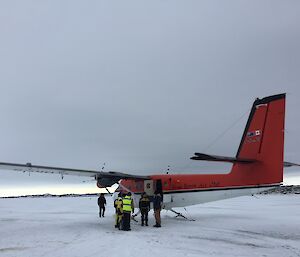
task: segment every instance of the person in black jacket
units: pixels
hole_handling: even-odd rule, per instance
[[[153,205],[155,217],[156,223],[154,226],[155,227],[161,227],[161,219],[160,214],[162,206],[162,198],[158,191],[155,191],[153,201]]]
[[[139,201],[139,207],[141,214],[141,225],[144,226],[144,223],[147,227],[148,225],[148,213],[150,210],[150,202],[149,198],[145,192],[144,193],[143,192]]]
[[[99,212],[99,216],[100,218],[103,217],[104,217],[104,216],[106,201],[105,197],[103,193],[101,193],[98,199]]]

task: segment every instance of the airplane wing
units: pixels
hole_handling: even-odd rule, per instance
[[[93,177],[97,180],[99,185],[103,187],[107,187],[112,185],[117,182],[121,179],[128,179],[145,180],[150,178],[147,176],[142,176],[129,174],[118,172],[111,171],[107,172],[91,170],[87,170],[67,168],[53,167],[46,166],[32,165],[31,163],[23,164],[10,163],[0,162],[0,169],[5,170],[11,170],[25,172],[30,172],[45,173],[65,175],[72,175],[89,177]]]

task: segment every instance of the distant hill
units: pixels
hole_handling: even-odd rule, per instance
[[[0,198],[38,198],[55,197],[87,197],[98,196],[99,194],[94,193],[92,194],[66,194],[58,195],[48,194],[32,195],[17,196],[1,197]]]

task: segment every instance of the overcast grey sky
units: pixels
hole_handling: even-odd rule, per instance
[[[162,173],[170,164],[172,172],[195,172],[199,170],[222,170],[224,165],[194,162],[188,159],[196,151],[227,155],[235,155],[252,102],[255,98],[286,92],[287,98],[285,160],[300,162],[299,152],[300,66],[300,2],[296,0],[242,1],[176,1],[172,0],[150,1],[10,1],[0,2],[0,87],[1,91],[0,112],[0,161],[15,162],[88,169],[100,169],[105,161],[106,169],[135,173]],[[23,184],[57,183],[58,177],[46,175],[33,175],[29,178],[16,173],[1,171],[0,184],[7,187]],[[215,138],[237,121],[241,117],[240,121],[219,140],[212,145]],[[83,180],[68,178],[66,184]]]

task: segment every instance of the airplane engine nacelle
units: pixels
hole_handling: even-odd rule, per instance
[[[98,182],[100,181],[97,181],[97,187],[100,188],[105,188],[105,186],[103,186],[103,185]]]
[[[97,181],[97,187],[102,188],[104,188],[109,187],[118,182],[119,181],[113,178],[98,178]]]

